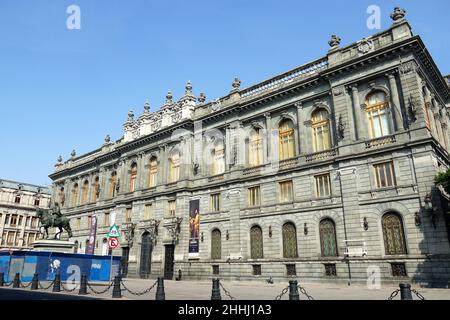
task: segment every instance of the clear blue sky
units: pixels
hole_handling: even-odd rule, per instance
[[[66,160],[74,147],[79,155],[99,147],[107,133],[115,140],[122,136],[122,126],[130,109],[138,115],[142,112],[144,103],[148,98],[152,110],[161,105],[168,89],[172,89],[176,100],[183,94],[186,81],[191,79],[195,94],[205,92],[208,100],[219,97],[229,92],[233,78],[238,75],[244,87],[325,55],[329,47],[327,43],[331,34],[340,35],[343,46],[377,32],[366,27],[366,8],[372,4],[380,5],[382,12],[382,30],[392,25],[389,15],[394,7],[399,5],[405,8],[414,33],[421,35],[442,73],[450,73],[450,45],[448,24],[450,5],[449,0],[435,1],[410,0],[406,1],[350,0],[343,1],[217,0],[170,1],[118,0],[18,0],[12,1],[0,0],[0,114],[1,124],[0,147],[0,178],[39,184],[51,184],[49,176],[59,154]],[[81,9],[81,30],[66,29],[67,7],[76,3]]]

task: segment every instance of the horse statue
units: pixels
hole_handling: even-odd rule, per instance
[[[63,216],[60,211],[59,204],[55,203],[54,207],[50,209],[37,209],[36,215],[39,219],[41,225],[40,230],[41,234],[44,234],[42,231],[42,227],[45,230],[45,239],[48,239],[49,235],[48,234],[48,228],[52,227],[57,229],[60,231],[55,233],[54,239],[59,239],[59,236],[65,229],[68,233],[69,237],[72,237],[72,232],[68,218]]]

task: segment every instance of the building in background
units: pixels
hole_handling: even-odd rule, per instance
[[[171,280],[181,269],[183,278],[202,279],[218,276],[231,279],[287,278],[297,276],[303,279],[323,281],[364,281],[379,274],[383,281],[408,280],[430,284],[450,282],[450,261],[448,196],[434,186],[434,175],[450,166],[449,141],[449,107],[450,89],[419,36],[414,35],[402,9],[396,8],[392,14],[393,24],[389,29],[343,47],[338,36],[331,37],[329,50],[325,56],[247,88],[241,88],[236,78],[228,95],[208,102],[203,92],[194,97],[191,82],[186,85],[185,95],[175,102],[170,91],[161,110],[151,112],[148,102],[137,119],[131,111],[124,125],[124,136],[113,143],[108,136],[100,148],[79,157],[74,151],[68,161],[59,160],[52,175],[54,200],[62,204],[62,212],[70,218],[79,253],[85,250],[93,214],[99,218],[95,254],[106,254],[110,214],[114,213],[122,234],[120,246],[113,254],[122,256],[124,274],[131,277],[163,276]]]
[[[39,222],[36,213],[37,208],[48,208],[51,200],[51,188],[0,179],[0,250],[30,250],[32,243],[40,237],[39,226]]]

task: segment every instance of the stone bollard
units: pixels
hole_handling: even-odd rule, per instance
[[[121,290],[121,277],[119,276],[115,276],[114,281],[113,291],[112,294],[112,298],[120,298],[122,297]]]
[[[20,274],[18,273],[16,273],[14,279],[13,284],[13,288],[20,288]]]
[[[212,289],[211,300],[221,300],[220,284],[220,280],[217,278],[213,279],[212,280]]]
[[[3,287],[4,285],[4,273],[0,273],[0,287]]]
[[[158,277],[157,282],[157,288],[155,298],[155,300],[165,300],[165,295],[164,282],[164,278],[162,277]]]
[[[290,280],[289,283],[289,300],[300,300],[299,296],[298,287],[298,282],[295,280]]]
[[[79,295],[87,295],[87,277],[84,273],[81,277],[80,287],[79,291]]]
[[[55,276],[54,283],[53,287],[52,292],[60,292],[61,290],[61,278],[60,273],[57,273]]]
[[[38,285],[39,281],[38,278],[38,274],[36,273],[35,272],[32,279],[31,290],[36,290],[38,289]]]
[[[409,284],[400,284],[400,288],[401,300],[413,300],[411,292],[411,285]]]

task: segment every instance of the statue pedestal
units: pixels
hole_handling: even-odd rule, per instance
[[[74,253],[74,251],[75,243],[70,241],[60,240],[54,239],[48,240],[39,240],[35,241],[32,245],[33,249],[31,250],[36,251],[52,252],[67,253]]]

